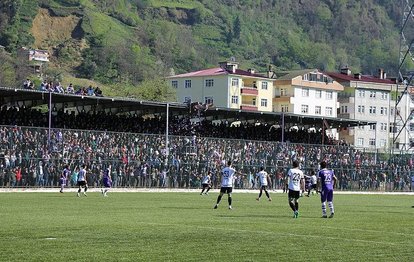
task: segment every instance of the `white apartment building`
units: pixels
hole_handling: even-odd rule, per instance
[[[393,122],[394,116],[395,101],[391,98],[391,91],[396,89],[395,81],[386,78],[386,73],[380,70],[378,76],[370,76],[359,74],[352,74],[348,68],[343,68],[340,73],[326,73],[344,86],[344,91],[340,93],[338,100],[340,105],[338,117],[364,121],[375,122],[376,125],[352,127],[344,127],[339,133],[339,138],[344,140],[360,148],[378,149],[382,149],[386,150],[390,146],[391,140],[390,124]]]
[[[409,87],[406,93],[402,95],[405,88],[404,84],[398,85],[398,95],[395,99],[400,99],[398,105],[393,98],[392,102],[394,107],[391,112],[397,111],[397,113],[392,115],[390,121],[392,128],[394,122],[395,122],[394,128],[390,129],[395,132],[390,134],[390,139],[395,140],[394,149],[401,150],[407,150],[414,151],[414,91],[413,87]]]
[[[276,72],[277,78],[274,83],[275,89],[275,96],[273,100],[273,111],[278,112],[284,112],[308,116],[329,117],[336,117],[337,113],[338,101],[337,103],[338,92],[343,91],[343,86],[336,82],[329,76],[315,69],[309,69],[305,70],[300,70],[285,72]]]
[[[177,90],[177,94],[178,102],[186,102],[184,103],[198,102],[212,104],[216,107],[231,108],[252,111],[272,112],[273,84],[273,79],[256,73],[253,69],[245,71],[238,68],[238,62],[220,62],[220,67],[207,69],[183,74],[175,75],[168,78],[170,85]]]

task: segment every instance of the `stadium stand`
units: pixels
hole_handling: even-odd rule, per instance
[[[272,189],[281,189],[284,183],[282,176],[290,166],[291,160],[299,160],[305,173],[316,170],[321,160],[327,160],[334,169],[339,180],[337,187],[342,190],[360,190],[405,191],[410,189],[410,177],[413,169],[411,155],[398,155],[389,160],[389,155],[376,152],[362,151],[324,136],[316,129],[309,131],[303,126],[284,130],[284,141],[281,142],[281,128],[274,116],[251,115],[227,110],[220,111],[213,108],[195,115],[184,106],[173,108],[169,122],[168,150],[165,133],[166,123],[165,109],[158,104],[153,108],[151,104],[143,105],[142,101],[127,101],[117,103],[114,112],[106,110],[94,110],[89,104],[98,103],[111,103],[106,100],[88,100],[59,93],[60,105],[77,105],[75,111],[67,110],[57,103],[52,107],[50,127],[47,112],[33,105],[41,102],[38,92],[13,97],[11,94],[3,97],[0,114],[0,187],[58,187],[58,178],[65,164],[69,164],[72,173],[69,186],[74,186],[73,178],[81,164],[85,164],[89,173],[88,185],[100,187],[102,171],[111,164],[114,187],[153,187],[196,188],[200,187],[200,179],[206,172],[211,171],[213,187],[218,187],[218,173],[225,160],[232,159],[234,164],[244,174],[237,176],[235,188],[251,188],[255,186],[254,177],[260,166],[265,166],[272,177]],[[315,125],[315,119],[309,119]],[[47,96],[42,99],[47,103]]]

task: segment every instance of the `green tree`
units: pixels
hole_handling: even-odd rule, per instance
[[[239,16],[237,16],[234,21],[233,24],[233,37],[238,40],[240,39],[241,35],[241,29],[242,31],[241,22]]]
[[[165,79],[157,78],[156,79],[146,80],[141,83],[137,88],[137,93],[136,91],[137,98],[140,98],[144,100],[153,101],[157,101],[176,102],[176,93],[174,89],[170,87]]]

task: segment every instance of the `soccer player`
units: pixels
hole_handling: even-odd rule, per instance
[[[84,187],[84,196],[87,196],[86,191],[87,193],[88,186],[86,180],[86,172],[85,165],[83,164],[80,169],[78,173],[78,176],[77,181],[78,189],[77,196],[80,197],[81,188]]]
[[[269,201],[273,201],[272,200],[267,190],[269,176],[267,172],[264,169],[264,167],[261,167],[259,172],[255,175],[259,178],[260,186],[260,190],[258,198],[255,199],[259,202],[262,195],[263,190],[264,190],[267,197]]]
[[[228,201],[230,211],[232,208],[232,194],[231,196],[233,185],[234,176],[237,172],[238,173],[235,169],[231,167],[232,162],[229,160],[227,163],[227,167],[223,168],[221,172],[222,173],[221,180],[221,184],[220,193],[217,199],[216,206],[215,204],[214,209],[217,209],[222,197],[225,192],[228,196]]]
[[[202,181],[202,185],[203,187],[201,192],[200,195],[203,195],[203,193],[206,195],[208,195],[208,193],[211,188],[211,171],[210,173],[209,171],[207,175],[203,177]],[[205,193],[204,192],[205,189],[207,189]]]
[[[317,179],[316,175],[314,171],[311,171],[310,182],[310,187],[309,185],[308,190],[307,197],[309,197],[312,190],[312,195],[313,193],[312,189],[313,190],[317,192],[318,192],[317,187]]]
[[[110,189],[112,186],[111,171],[111,165],[109,165],[109,167],[104,170],[103,175],[103,183],[104,189],[101,188],[101,192],[104,197],[107,197],[107,193]]]
[[[324,160],[320,164],[321,169],[318,173],[318,189],[319,187],[321,193],[322,211],[322,218],[327,218],[326,207],[326,202],[328,202],[329,209],[331,214],[330,214],[329,218],[333,218],[334,216],[333,193],[333,189],[335,185],[337,179],[335,175],[333,170],[327,169],[327,164]]]
[[[288,182],[288,190],[289,188],[288,196],[289,204],[294,213],[293,217],[298,219],[299,215],[299,207],[298,200],[300,197],[300,193],[304,188],[304,176],[303,172],[299,169],[299,162],[295,160],[292,164],[293,166],[288,172],[287,176]]]
[[[65,165],[63,170],[60,176],[60,184],[61,188],[60,189],[60,193],[63,193],[63,189],[66,185],[67,181],[67,177],[68,178],[70,173],[69,166],[67,165]]]

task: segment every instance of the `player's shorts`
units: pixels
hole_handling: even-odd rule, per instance
[[[220,189],[220,193],[225,193],[229,194],[232,193],[232,187],[221,187]]]
[[[103,183],[104,185],[104,187],[108,188],[112,187],[112,183],[109,181],[107,181]]]
[[[329,190],[325,189],[321,191],[321,202],[327,202],[325,201],[332,202],[333,200],[333,190]]]
[[[296,191],[289,189],[288,196],[289,199],[293,198],[295,199],[299,199],[300,197],[300,191]]]
[[[311,189],[317,190],[317,184],[312,184]]]
[[[66,184],[66,179],[62,178],[60,178],[60,185],[61,185],[65,186]]]
[[[86,181],[77,181],[77,186],[86,186]]]
[[[267,190],[267,185],[262,185],[261,188],[261,190]]]
[[[202,184],[203,188],[204,189],[210,187],[210,184],[206,183],[208,184]]]

